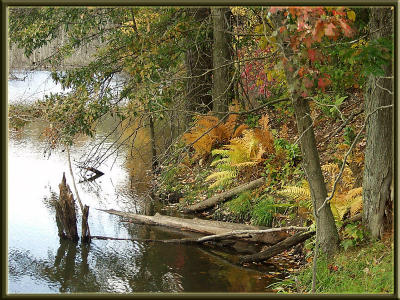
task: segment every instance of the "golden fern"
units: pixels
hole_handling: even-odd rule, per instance
[[[247,124],[242,124],[237,127],[232,135],[232,138],[236,138],[240,136],[243,132],[244,130],[248,129],[248,128]]]
[[[210,185],[209,188],[213,188],[219,186],[224,186],[228,184],[232,181],[232,179],[236,177],[237,175],[236,171],[234,169],[228,170],[223,171],[215,172],[210,175],[204,180],[209,181],[215,180],[215,182]]]
[[[287,186],[283,189],[279,191],[277,191],[277,194],[288,198],[296,201],[299,207],[305,208],[307,211],[311,212],[313,207],[312,205],[311,196],[308,185],[307,181],[303,180],[302,182],[302,186]]]
[[[259,121],[260,128],[248,129],[246,125],[241,125],[233,132],[233,124],[237,120],[234,118],[228,118],[227,122],[221,128],[220,137],[222,136],[221,132],[232,134],[232,137],[229,144],[225,145],[222,149],[217,149],[212,151],[212,156],[220,155],[221,157],[212,162],[211,166],[216,166],[219,172],[214,173],[219,175],[210,179],[217,179],[222,176],[221,171],[228,172],[223,174],[224,182],[229,182],[227,175],[236,177],[240,174],[247,174],[251,171],[255,171],[255,169],[261,162],[265,161],[264,153],[271,154],[275,152],[273,137],[268,128],[268,115],[265,114]],[[214,183],[211,187],[216,185]]]
[[[330,203],[331,209],[334,216],[336,220],[342,220],[344,216],[347,212],[350,212],[350,215],[353,216],[362,210],[362,187],[355,188],[350,190],[346,190],[342,188],[340,183],[338,189],[335,194]],[[308,185],[305,182],[302,187],[294,186],[287,186],[283,189],[277,192],[277,194],[296,200],[298,202],[303,201],[311,211],[312,208],[311,197]],[[323,170],[330,173],[335,176],[335,170],[339,170],[332,164],[322,166]],[[344,181],[351,180],[351,174],[352,173],[348,174],[349,178]]]
[[[217,117],[211,115],[201,116],[197,116],[195,120],[195,124],[191,129],[191,130],[183,135],[182,139],[187,145],[191,145],[194,150],[193,158],[199,158],[207,156],[215,145],[228,142],[233,136],[239,136],[245,128],[244,126],[240,126],[235,130],[238,118],[238,114],[231,114],[224,123],[221,123]],[[229,108],[229,111],[238,112],[240,108],[238,102],[235,100]]]
[[[296,200],[296,201],[307,200],[311,198],[311,195],[309,190],[307,187],[291,186],[286,186],[285,188],[279,191],[277,191],[277,194]]]

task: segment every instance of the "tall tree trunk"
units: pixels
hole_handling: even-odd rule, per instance
[[[287,60],[284,66],[284,70],[286,77],[288,88],[291,94],[292,103],[295,113],[298,132],[302,154],[303,166],[309,185],[315,214],[324,203],[327,196],[327,192],[325,183],[321,168],[313,126],[308,101],[300,96],[299,80],[293,75],[297,73],[298,66],[293,61],[293,53],[288,43],[285,42],[283,37],[278,32],[277,40],[281,47],[283,55]],[[318,216],[316,216],[317,228],[317,240],[323,252],[329,256],[333,254],[338,250],[339,238],[334,219],[329,203],[326,203],[324,207],[320,211]],[[280,14],[276,14],[275,24],[281,24],[283,16]]]
[[[150,134],[151,145],[152,161],[152,169],[154,173],[157,169],[158,163],[157,158],[156,143],[155,136],[155,132],[154,121],[153,116],[150,116],[149,120]]]
[[[201,31],[196,34],[200,37],[197,41],[193,41],[193,36],[189,37],[188,43],[190,46],[185,55],[185,61],[187,73],[186,90],[187,95],[186,110],[205,113],[212,109],[212,97],[211,93],[212,87],[212,72],[209,71],[212,69],[212,45],[209,40],[212,40],[212,28],[207,24],[201,24],[206,21],[210,16],[210,8],[189,8],[188,11],[193,17],[195,22],[198,23]],[[189,122],[191,119],[191,115],[189,115]]]
[[[363,181],[363,223],[365,227],[371,234],[371,238],[380,238],[383,230],[384,212],[386,202],[390,199],[390,186],[392,182],[393,160],[393,152],[392,154],[393,142],[392,130],[393,122],[393,109],[380,109],[370,116],[366,129],[367,143],[365,153],[365,165]],[[365,110],[366,114],[373,112],[379,107],[389,105],[393,103],[392,90],[393,86],[391,78],[381,78],[371,75],[368,81],[365,103]],[[372,8],[370,21],[371,39],[376,39],[382,37],[390,38],[393,31],[393,16],[390,8]],[[385,77],[389,77],[393,76],[392,67],[392,63],[385,68]]]
[[[231,30],[231,13],[229,8],[225,7],[213,7],[211,11],[213,22],[213,41],[214,39],[213,48],[213,112],[227,112],[229,103],[231,99],[233,92],[232,63],[232,58],[231,35],[227,32]]]
[[[315,213],[323,204],[327,196],[327,192],[321,168],[320,161],[315,138],[309,106],[307,100],[300,97],[293,93],[292,96],[292,102],[295,112],[298,131],[299,136],[302,136],[300,142],[303,160],[303,166],[306,173],[314,206]],[[328,202],[320,212],[317,218],[317,239],[323,252],[329,255],[333,254],[338,250],[339,238],[334,219],[329,203]],[[288,84],[290,85],[292,73],[290,73],[285,68],[285,72],[288,79]]]

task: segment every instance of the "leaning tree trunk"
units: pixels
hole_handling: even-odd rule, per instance
[[[323,205],[327,196],[327,192],[321,168],[320,161],[315,138],[309,106],[307,100],[292,94],[292,101],[295,112],[298,132],[301,137],[300,142],[303,160],[303,166],[306,173],[315,212]],[[334,219],[329,203],[327,203],[319,213],[317,217],[317,239],[323,252],[329,255],[333,254],[338,248],[339,238]],[[292,76],[287,72],[286,72],[287,79]],[[288,83],[289,85],[291,80],[288,79]]]
[[[393,146],[392,125],[393,127],[393,109],[387,108],[376,111],[370,117],[366,129],[367,143],[365,153],[365,164],[363,182],[363,223],[365,227],[371,234],[371,238],[380,238],[382,234],[384,217],[384,212],[386,203],[390,198],[390,186],[392,182],[393,160],[392,152]],[[393,75],[391,62],[385,69],[385,78],[375,76],[371,75],[368,81],[365,103],[365,111],[366,115],[373,112],[379,107],[389,105],[393,103],[392,90],[393,87],[391,78]],[[390,38],[392,33],[393,17],[392,12],[390,8],[372,8],[370,21],[371,39],[376,39],[382,37]]]
[[[324,203],[327,197],[327,192],[325,183],[321,168],[319,156],[313,127],[313,123],[311,118],[309,105],[307,100],[300,96],[300,83],[294,76],[297,72],[298,66],[293,61],[293,53],[288,43],[285,42],[283,37],[278,32],[277,39],[281,45],[282,53],[287,60],[284,66],[284,70],[286,77],[288,88],[291,92],[292,103],[295,113],[298,132],[302,154],[303,166],[309,184],[311,196],[314,208],[314,212],[316,216],[317,227],[317,240],[323,252],[330,256],[338,250],[339,238],[334,219],[329,203]],[[282,19],[282,15],[278,14],[276,17],[276,24],[281,24]],[[324,207],[320,210],[317,216],[317,211],[324,205]]]
[[[228,31],[231,31],[231,13],[229,7],[212,7],[211,11],[213,22],[213,85],[213,112],[227,112],[230,99],[231,99],[233,91],[233,80],[231,72],[232,68],[232,58],[231,37]]]

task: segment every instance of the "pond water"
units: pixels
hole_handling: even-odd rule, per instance
[[[274,267],[265,267],[264,271],[241,267],[231,263],[234,256],[221,250],[188,245],[160,244],[128,241],[94,240],[89,245],[58,240],[54,209],[48,201],[59,193],[58,187],[64,171],[68,184],[73,188],[67,162],[66,151],[56,151],[49,155],[44,153],[45,144],[39,135],[44,125],[38,122],[28,125],[20,132],[9,131],[8,162],[8,237],[8,294],[98,292],[115,293],[170,292],[268,292],[267,286],[272,282],[265,275],[270,271],[275,271]],[[89,223],[91,234],[95,235],[126,238],[148,238],[157,239],[180,238],[190,234],[159,227],[140,225],[124,222],[117,216],[111,215],[95,209],[113,209],[143,213],[144,201],[140,196],[139,185],[132,184],[129,167],[131,165],[123,151],[114,153],[98,168],[106,174],[94,182],[77,184],[82,202],[90,206]],[[38,71],[29,75],[24,81],[9,81],[9,102],[14,103],[24,99],[31,101],[40,97],[46,92],[62,90],[49,79],[49,73]],[[91,146],[105,137],[113,120],[108,120],[94,139],[79,139],[71,151],[75,177],[78,181],[79,170],[75,164],[87,151]],[[112,135],[106,141],[105,146],[112,145]],[[145,168],[146,162],[140,168]],[[139,182],[147,179],[141,178]],[[36,89],[41,86],[46,88]]]

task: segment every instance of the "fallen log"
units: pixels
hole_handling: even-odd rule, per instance
[[[308,239],[316,233],[314,232],[304,232],[302,233],[298,233],[268,248],[267,249],[256,254],[243,256],[239,260],[240,263],[253,262],[257,262],[267,260],[272,257]]]
[[[157,213],[153,216],[148,216],[113,210],[109,210],[97,209],[107,213],[117,215],[132,220],[132,222],[143,224],[165,226],[190,231],[208,234],[207,236],[200,238],[198,242],[205,242],[209,240],[217,240],[233,238],[246,238],[247,241],[258,242],[273,245],[283,240],[290,235],[285,231],[294,230],[306,230],[306,227],[293,227],[273,228],[265,229],[267,228],[234,223],[197,219],[199,218],[190,219],[167,216],[161,215]]]
[[[265,183],[265,178],[259,178],[246,184],[244,184],[239,186],[232,189],[216,195],[203,201],[185,208],[182,210],[186,213],[190,213],[202,211],[212,207],[219,203],[223,202],[236,195],[244,191],[258,187]]]
[[[150,242],[167,243],[190,244],[200,244],[209,242],[220,241],[226,239],[251,237],[252,234],[267,233],[277,232],[290,230],[297,229],[305,230],[308,228],[289,226],[291,227],[273,228],[262,230],[250,230],[234,231],[228,232],[224,234],[214,235],[210,235],[198,238],[192,238],[172,239],[164,240],[152,239],[130,238],[107,237],[105,236],[91,236],[92,239],[105,240],[126,240],[131,241]]]

